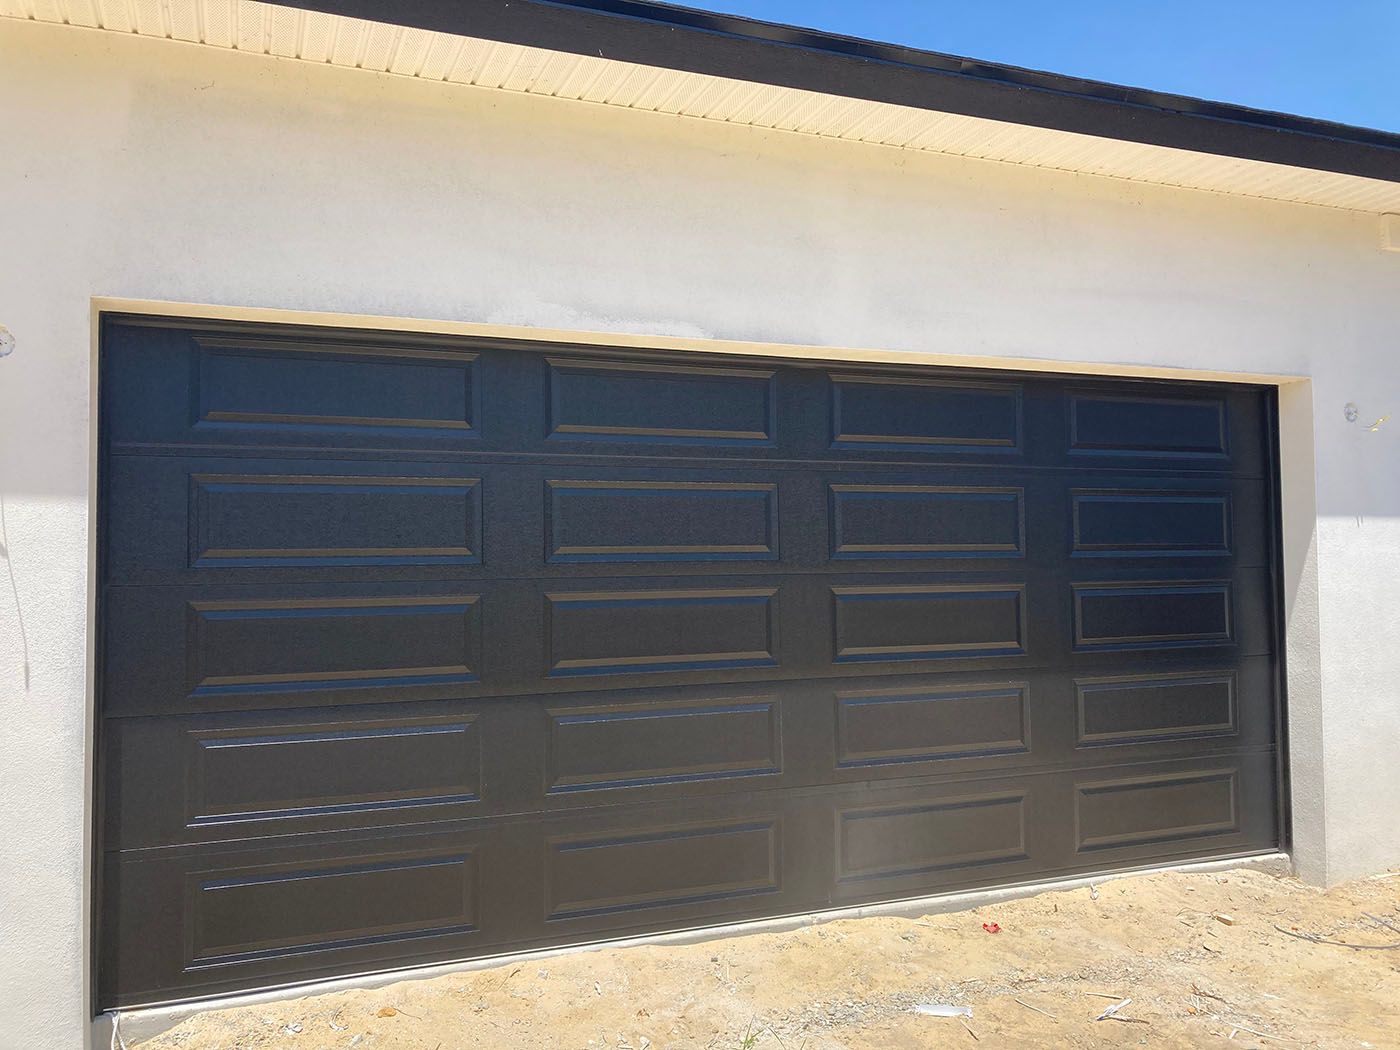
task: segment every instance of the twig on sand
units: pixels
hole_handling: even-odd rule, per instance
[[[964,1020],[961,1023],[971,1037],[976,1041],[980,1041],[980,1039],[969,1025]]]
[[[1119,1012],[1125,1008],[1134,1001],[1130,998],[1124,998],[1109,1007],[1093,1020],[1098,1021],[1111,1020],[1124,1023],[1137,1024],[1150,1024],[1150,1022],[1142,1019],[1119,1016]]]
[[[1012,997],[1014,1002],[1031,1011],[1041,1014],[1050,1018],[1058,1023],[1059,1018],[1048,1012],[1023,1001],[1016,997]]]
[[[1275,924],[1273,928],[1279,932],[1291,937],[1317,944],[1336,946],[1357,950],[1395,950],[1400,949],[1400,942],[1385,944],[1354,944],[1325,938],[1315,934],[1291,931]]]
[[[1132,998],[1124,998],[1103,1011],[1095,1020],[1100,1021],[1107,1019],[1114,1018],[1116,1014],[1127,1006],[1131,1004]]]
[[[1192,989],[1194,994],[1207,998],[1212,999],[1227,1005],[1232,1005],[1228,1000],[1223,997],[1204,990],[1194,984]]]
[[[1396,933],[1400,933],[1400,926],[1396,926],[1393,922],[1384,918],[1367,913],[1363,913],[1365,917],[1375,923]]]
[[[1232,1028],[1238,1031],[1243,1031],[1269,1040],[1286,1043],[1304,1044],[1305,1040],[1292,1039],[1281,1037],[1255,1030],[1233,1022],[1230,1022]]]

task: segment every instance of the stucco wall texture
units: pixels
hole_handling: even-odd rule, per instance
[[[93,422],[93,296],[944,354],[1306,377],[1282,388],[1291,749],[1298,860],[1308,878],[1329,882],[1400,864],[1400,459],[1400,254],[1382,252],[1377,217],[875,147],[393,77],[35,23],[0,20],[0,315],[18,347],[0,366],[0,990],[0,1044],[36,1050],[79,1047],[88,1036],[87,959]],[[1347,401],[1359,405],[1363,423],[1393,414],[1376,433],[1343,419]]]

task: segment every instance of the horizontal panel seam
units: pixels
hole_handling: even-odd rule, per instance
[[[1219,764],[1234,758],[1245,759],[1272,756],[1277,750],[1272,744],[1218,749],[1194,747],[1188,756],[1149,757],[1094,766],[1072,765],[1051,765],[950,772],[916,777],[881,779],[853,779],[823,783],[754,785],[740,792],[704,794],[705,800],[739,805],[745,800],[771,799],[782,796],[797,799],[832,797],[861,790],[885,793],[919,788],[981,783],[998,780],[1039,779],[1067,775],[1089,778],[1093,784],[1132,778],[1140,769],[1192,762]],[[535,817],[542,825],[586,814],[612,815],[630,808],[655,815],[656,809],[680,804],[697,796],[679,796],[599,802],[571,807],[516,809],[478,816],[309,832],[304,831],[193,843],[181,843],[105,850],[108,856],[164,855],[181,851],[196,852],[216,846],[243,846],[254,843],[314,837],[313,841],[334,841],[337,836],[349,836],[391,829],[396,832],[438,827],[443,834],[468,833]],[[1161,776],[1206,777],[1228,771],[1201,766],[1185,769],[1163,769]],[[862,799],[873,806],[879,800],[866,795]]]
[[[616,465],[627,467],[671,467],[689,469],[725,469],[749,472],[768,470],[918,470],[937,468],[982,474],[989,471],[1040,474],[1061,474],[1074,477],[1109,475],[1191,479],[1226,479],[1265,482],[1268,476],[1256,472],[1105,463],[1100,465],[1077,463],[996,462],[973,459],[950,460],[931,456],[923,460],[802,459],[755,456],[752,448],[743,449],[744,455],[718,457],[594,452],[570,454],[514,451],[374,448],[360,446],[198,445],[117,443],[112,446],[108,459],[187,458],[196,459],[245,458],[329,460],[333,461],[507,463],[524,461],[536,464],[566,467]]]

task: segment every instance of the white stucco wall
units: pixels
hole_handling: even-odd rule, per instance
[[[104,296],[740,340],[1311,376],[1284,392],[1295,807],[1310,878],[1333,880],[1400,864],[1400,459],[1400,254],[1381,252],[1377,218],[725,126],[0,19],[0,320],[19,340],[14,356],[0,361],[0,706],[0,1043],[35,1050],[78,1047],[86,1032],[86,922],[92,296]],[[1345,402],[1394,421],[1372,434],[1343,420]],[[1308,467],[1316,460],[1316,520]]]

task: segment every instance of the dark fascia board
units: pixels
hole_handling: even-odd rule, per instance
[[[961,58],[927,51],[641,0],[283,0],[287,6],[385,23],[619,61],[1120,140],[1400,183],[1400,135],[1391,133]]]

